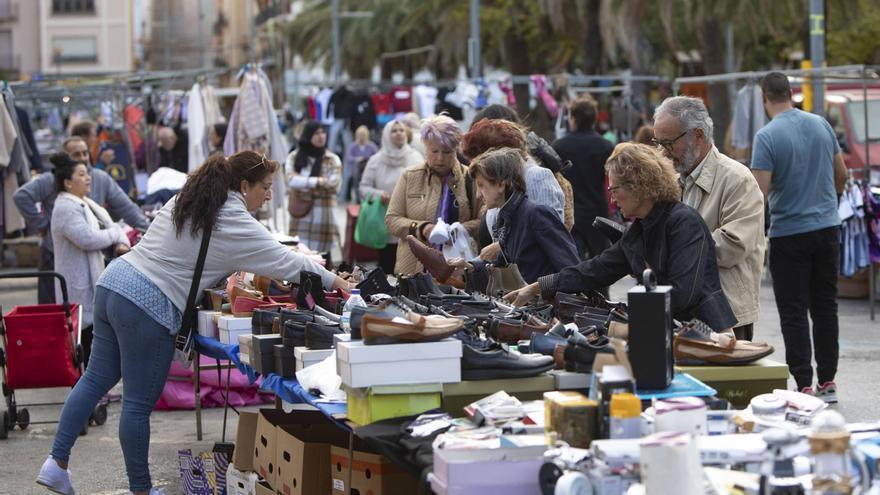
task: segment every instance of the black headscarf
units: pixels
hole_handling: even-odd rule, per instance
[[[308,121],[305,126],[298,142],[298,151],[294,163],[294,169],[296,173],[300,173],[308,164],[308,159],[313,158],[315,159],[311,166],[310,177],[316,177],[321,175],[322,164],[326,149],[326,147],[318,148],[311,144],[311,140],[313,136],[322,126],[318,121]]]

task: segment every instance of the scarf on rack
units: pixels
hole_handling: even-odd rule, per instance
[[[294,172],[299,173],[308,165],[309,157],[314,159],[311,165],[309,177],[318,177],[321,175],[324,156],[326,151],[326,147],[318,148],[311,144],[311,140],[313,136],[322,126],[318,121],[308,121],[305,126],[298,142],[298,151],[295,158],[294,165]]]
[[[384,126],[382,136],[382,145],[380,150],[377,154],[380,161],[394,167],[404,167],[419,163],[424,160],[421,156],[410,144],[405,142],[402,147],[398,147],[393,144],[391,140],[391,135],[394,125],[405,126],[402,122],[393,120]]]

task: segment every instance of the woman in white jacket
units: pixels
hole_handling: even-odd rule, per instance
[[[406,128],[402,122],[393,120],[383,127],[381,149],[369,159],[360,182],[359,189],[362,198],[368,198],[373,197],[379,200],[387,207],[388,203],[400,176],[407,167],[423,164],[424,157],[407,142]],[[397,244],[399,240],[396,236],[389,234],[387,246],[379,251],[379,265],[386,274],[392,274],[396,260]]]
[[[91,185],[91,178],[85,164],[75,162],[65,153],[58,153],[49,158],[55,167],[54,172],[57,197],[52,215],[51,227],[54,243],[55,270],[65,278],[70,302],[81,305],[84,329],[92,325],[96,285],[105,265],[104,251],[109,249],[117,256],[129,251],[129,241],[119,224],[113,222],[108,212],[88,197]],[[56,282],[56,301],[61,301],[60,284]]]

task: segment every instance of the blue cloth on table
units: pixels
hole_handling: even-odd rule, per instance
[[[263,377],[261,389],[275,393],[277,397],[288,403],[307,403],[317,408],[331,419],[335,420],[334,415],[345,414],[347,411],[347,403],[338,403],[319,402],[320,398],[312,394],[301,386],[297,380],[292,378],[286,379],[277,374],[269,373]],[[340,425],[344,425],[337,421]]]
[[[242,363],[239,356],[240,352],[239,345],[224,344],[215,339],[196,334],[195,336],[195,346],[196,350],[199,354],[220,360],[229,360],[234,364],[240,372],[248,377],[249,384],[253,384],[256,380],[258,375],[254,369],[249,366]]]

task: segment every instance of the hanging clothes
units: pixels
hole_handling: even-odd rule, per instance
[[[191,172],[204,163],[210,153],[209,133],[212,126],[224,120],[219,108],[219,104],[215,96],[213,87],[196,82],[190,90],[187,100],[186,111],[188,138],[188,170]]]
[[[372,99],[366,91],[355,91],[354,98],[354,112],[350,122],[350,129],[353,133],[359,126],[363,125],[372,131],[377,128],[377,116]]]
[[[418,85],[413,88],[413,91],[418,108],[418,113],[423,119],[428,118],[434,115],[437,103],[438,91],[436,87],[424,85]]]
[[[864,192],[859,185],[851,181],[845,189],[840,199],[838,211],[841,221],[841,247],[840,251],[841,261],[841,274],[847,277],[851,277],[857,272],[870,265],[869,242],[867,228],[865,221],[865,213]]]
[[[20,180],[18,171],[23,167],[27,168],[25,161],[21,136],[17,124],[14,105],[11,97],[4,91],[2,95],[2,105],[0,105],[0,178],[2,182],[0,189],[0,220],[2,224],[0,231],[0,241],[7,235],[25,228],[25,222],[13,201],[13,194],[25,180]]]
[[[763,105],[763,98],[760,85],[750,82],[737,92],[734,109],[731,137],[733,147],[741,149],[750,149],[755,133],[768,123],[768,118]]]

